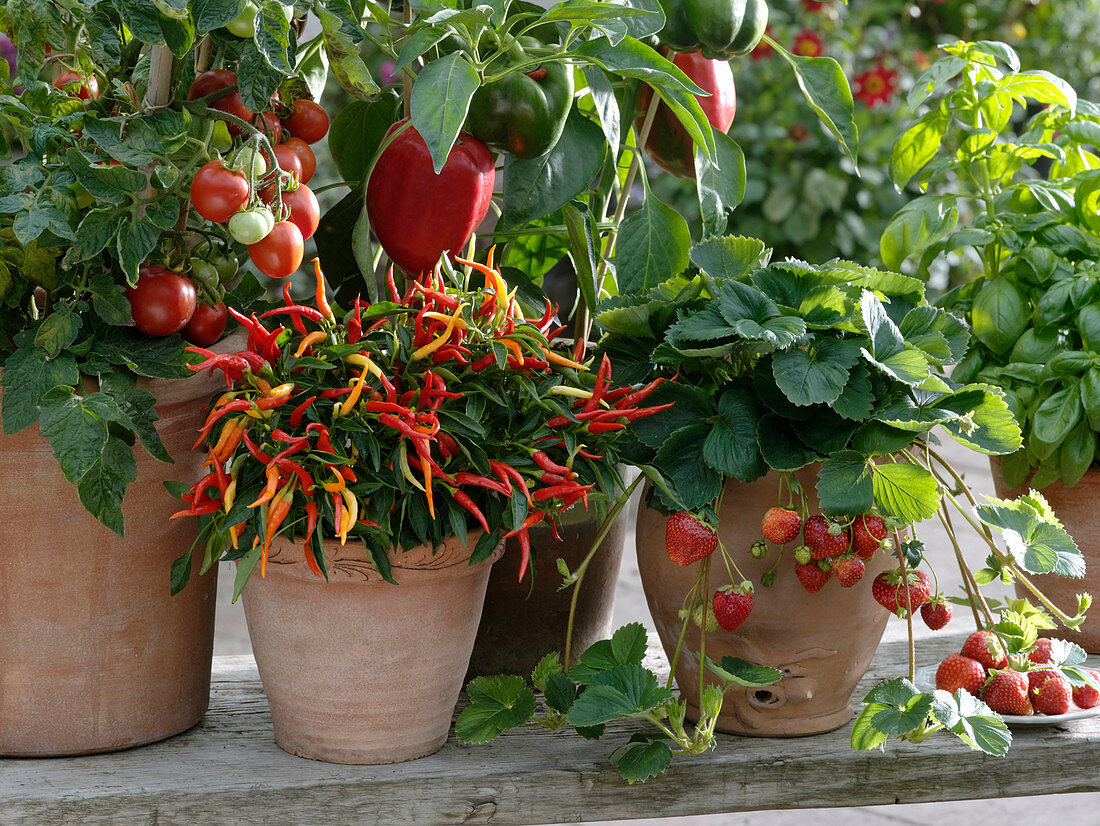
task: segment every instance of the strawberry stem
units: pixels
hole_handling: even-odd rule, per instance
[[[913,628],[912,609],[908,573],[908,568],[899,532],[895,529],[894,533],[895,543],[895,552],[900,564],[901,574],[901,586],[904,590],[908,641],[908,653],[909,681],[915,682],[916,661],[915,656],[915,641]]]
[[[706,666],[705,662],[706,638],[706,623],[704,622],[700,632],[699,661],[699,713],[701,718],[703,711],[703,700],[705,688]],[[700,579],[703,585],[702,596],[704,603],[704,617],[706,617],[707,601],[710,596],[710,568],[711,558],[707,557],[702,564],[700,574]]]

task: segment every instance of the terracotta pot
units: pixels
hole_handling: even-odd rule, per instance
[[[273,546],[265,578],[255,569],[243,593],[246,618],[259,673],[272,713],[276,744],[292,754],[335,763],[374,764],[402,762],[432,754],[444,745],[469,661],[491,565],[503,552],[503,543],[488,560],[472,567],[468,562],[478,535],[472,533],[466,547],[454,538],[447,539],[434,556],[430,547],[420,547],[394,556],[392,570],[397,586],[382,581],[361,543],[325,542],[330,582],[319,579],[307,568],[301,546],[278,540]]]
[[[557,569],[557,558],[564,559],[572,571],[579,566],[590,549],[600,526],[600,520],[593,514],[578,510],[571,519],[567,514],[560,531],[562,542],[557,541],[547,525],[541,524],[530,530],[534,578],[517,579],[519,554],[518,540],[510,539],[506,542],[507,559],[517,563],[495,566],[490,576],[484,608],[467,678],[484,675],[507,674],[529,675],[544,655],[553,651],[563,652],[573,588],[560,589],[561,577]],[[624,515],[616,523],[590,562],[579,593],[573,631],[573,659],[577,659],[591,644],[610,635],[617,583],[627,531],[627,521]]]
[[[1100,541],[1096,535],[1097,515],[1097,504],[1100,500],[1100,471],[1090,469],[1072,489],[1058,481],[1041,489],[1041,493],[1048,501],[1068,532],[1073,537],[1085,558],[1085,574],[1082,580],[1053,575],[1029,575],[1029,579],[1059,608],[1074,614],[1078,593],[1100,594]],[[1095,606],[1089,613],[1078,634],[1061,627],[1041,634],[1066,639],[1076,643],[1090,653],[1100,653],[1100,611]],[[1013,499],[1028,492],[1028,486],[1012,489],[1006,486],[1002,475],[1000,457],[991,457],[990,461],[996,495],[1000,498]],[[1017,584],[1015,588],[1017,596],[1035,602],[1034,596],[1028,590]]]
[[[208,706],[217,569],[193,580],[179,596],[170,596],[169,574],[172,561],[188,550],[196,535],[196,520],[167,518],[182,505],[168,494],[162,482],[171,479],[191,484],[203,475],[201,455],[190,450],[209,399],[221,380],[200,376],[185,380],[141,382],[157,397],[158,431],[175,464],[162,463],[149,456],[140,445],[135,446],[138,478],[128,487],[124,508],[126,537],[119,538],[84,511],[75,487],[62,474],[48,444],[35,427],[0,437],[0,521],[6,533],[6,550],[0,554],[0,756],[54,756],[110,751],[157,741],[193,726]]]
[[[761,575],[775,564],[775,551],[761,561],[748,554],[749,545],[760,537],[761,516],[777,503],[779,474],[773,472],[750,486],[729,479],[722,501],[719,532],[724,545],[744,574],[756,585],[753,612],[735,632],[718,631],[707,635],[706,655],[719,662],[726,654],[783,671],[785,677],[774,685],[756,689],[734,686],[726,695],[717,729],[729,733],[758,736],[799,736],[835,730],[849,721],[853,713],[851,694],[865,672],[885,630],[889,615],[871,597],[871,582],[877,574],[897,565],[893,557],[880,553],[868,561],[866,574],[853,588],[845,589],[832,577],[816,595],[805,592],[794,571],[793,542],[786,545],[771,588],[759,586]],[[666,516],[643,505],[639,512],[636,532],[639,568],[647,601],[666,654],[672,657],[682,625],[678,612],[700,566],[680,567],[669,560],[664,543]],[[688,718],[698,718],[699,666],[700,631],[690,623],[675,676],[682,695],[689,702]],[[818,467],[812,465],[796,474],[808,496],[811,513],[818,509],[814,485]],[[716,554],[707,600],[728,578]]]

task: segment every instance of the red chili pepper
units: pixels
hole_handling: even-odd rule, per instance
[[[339,535],[341,525],[343,521],[343,495],[338,491],[331,493],[334,509],[334,532]]]
[[[628,407],[632,407],[646,398],[654,391],[659,384],[665,381],[664,377],[658,377],[648,384],[636,391],[627,394],[617,400],[615,406],[620,409]]]
[[[311,475],[299,464],[293,460],[277,458],[273,461],[277,463],[280,470],[288,470],[296,476],[301,484],[303,493],[308,496],[313,494],[315,482]]]
[[[525,356],[522,365],[514,356],[510,355],[507,358],[507,364],[510,369],[519,369],[527,371],[538,370],[544,370],[549,366],[549,362],[533,358],[529,356]]]
[[[556,524],[551,518],[545,521],[549,526],[552,534],[557,542],[561,542],[563,541]]]
[[[486,532],[490,531],[486,518],[482,512],[466,493],[460,490],[456,490],[453,495],[454,501],[467,510],[479,523]]]
[[[266,396],[256,401],[256,407],[261,410],[269,410],[286,404],[289,400],[289,395],[285,396]]]
[[[628,411],[625,418],[627,422],[632,422],[638,419],[650,416],[674,406],[674,402],[670,402],[665,404],[643,408],[635,408]]]
[[[469,351],[454,344],[447,344],[435,351],[432,355],[433,364],[438,365],[453,360],[457,361],[464,366],[469,363],[464,354],[468,354]]]
[[[392,301],[396,303],[401,303],[400,293],[399,293],[395,284],[393,274],[394,268],[392,263],[387,270],[386,277],[386,282]]]
[[[440,449],[440,453],[443,459],[448,459],[452,456],[458,453],[460,449],[454,439],[448,434],[444,432],[440,432],[436,439]]]
[[[537,322],[533,322],[539,331],[545,333],[554,314],[556,308],[551,303],[549,299],[545,298],[546,307],[542,316]]]
[[[512,469],[503,463],[492,460],[489,460],[490,467],[494,474],[500,479],[501,483],[505,485],[507,495],[511,495],[513,488],[513,480],[511,476],[507,471]]]
[[[476,360],[469,365],[471,370],[474,372],[480,372],[496,364],[496,355],[491,353]]]
[[[564,476],[545,470],[539,478],[539,481],[548,485],[559,485],[571,482],[572,480]]]
[[[328,429],[326,426],[320,423],[314,422],[307,426],[306,432],[307,434],[315,430],[318,432],[316,445],[318,450],[335,455],[335,451],[330,441]]]
[[[517,532],[517,537],[519,542],[521,555],[518,577],[517,581],[522,581],[529,563],[530,557],[530,541],[527,528],[526,527]]]
[[[317,398],[317,395],[312,395],[295,407],[289,418],[289,422],[290,426],[296,428],[298,427],[305,412]]]
[[[497,475],[502,477],[507,476],[518,485],[524,494],[529,506],[533,503],[526,480],[518,470],[505,463],[490,460],[490,466]]]
[[[348,314],[346,318],[346,323],[349,343],[354,344],[358,342],[362,337],[362,325],[360,316],[361,310],[361,299],[358,295],[354,300],[352,313]]]
[[[546,334],[547,341],[551,342],[567,329],[567,325],[563,325]]]
[[[412,421],[415,419],[415,412],[396,403],[377,400],[371,400],[363,403],[363,407],[367,412],[382,413],[388,413],[404,417]]]
[[[458,300],[438,290],[426,287],[414,281],[413,286],[422,293],[425,299],[431,299],[432,302],[450,312],[452,312],[460,305]]]
[[[354,388],[350,387],[343,387],[341,388],[328,388],[321,391],[319,395],[323,398],[329,399],[340,398],[348,395],[353,392]]]
[[[341,466],[337,468],[338,473],[348,482],[352,482],[353,483],[357,481],[357,477],[354,471],[349,466]]]
[[[459,472],[453,475],[457,483],[461,485],[470,485],[484,488],[495,491],[506,496],[510,495],[510,486],[507,487],[501,482],[468,472]]]
[[[578,449],[576,452],[577,455],[592,461],[602,461],[605,457],[602,455],[597,455],[589,452],[583,449]]]
[[[587,429],[591,434],[599,434],[604,432],[615,431],[625,429],[626,424],[621,422],[599,421],[593,421],[588,424]]]
[[[571,468],[559,464],[550,459],[543,451],[535,451],[532,456],[535,463],[544,470],[562,474],[567,474],[571,473]]]
[[[290,282],[285,282],[282,290],[282,294],[287,307],[299,306],[292,299],[290,287]],[[300,334],[304,335],[306,331],[305,327],[300,317],[292,315],[292,323],[296,331]]]
[[[204,354],[209,354],[207,360],[197,365],[188,365],[188,369],[194,372],[200,372],[207,369],[212,376],[215,370],[221,370],[226,380],[227,387],[231,387],[234,383],[242,380],[245,372],[250,368],[248,361],[241,356],[232,354],[220,355],[214,354],[195,347],[187,347],[188,351]]]
[[[229,413],[250,410],[253,402],[243,399],[228,402],[209,415],[206,422],[200,430],[200,435],[192,447],[193,451],[204,441],[216,422]]]
[[[243,439],[249,451],[257,460],[266,465],[271,462],[271,456],[256,446],[249,437],[246,431],[243,437]]]
[[[426,433],[422,433],[415,430],[411,425],[391,414],[387,413],[383,413],[378,416],[379,423],[398,430],[403,434],[415,440],[429,440],[430,436]]]
[[[261,314],[258,318],[265,318],[280,315],[289,315],[295,323],[296,330],[300,324],[302,328],[297,330],[301,335],[306,333],[305,327],[301,323],[300,317],[304,316],[312,321],[320,322],[323,318],[322,314],[315,309],[307,306],[297,305],[290,305],[292,306],[280,307],[269,310]]]
[[[316,526],[318,513],[317,504],[313,499],[309,499],[305,505],[306,517],[307,515],[306,529],[304,537],[308,546],[309,541],[313,534]],[[307,562],[310,555],[307,553]],[[318,575],[321,572],[317,571]]]
[[[584,403],[583,411],[589,411],[597,409],[606,389],[606,382],[610,375],[610,362],[607,353],[604,353],[601,363],[596,376],[596,381],[592,392],[593,396]]]
[[[582,486],[573,481],[564,484],[560,484],[549,487],[540,488],[533,493],[533,498],[536,502],[561,497],[575,493],[586,493],[595,486],[593,484]]]

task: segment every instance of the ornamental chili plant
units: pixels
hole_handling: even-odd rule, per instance
[[[250,317],[234,314],[248,333],[247,349],[227,356],[192,348],[204,360],[191,369],[224,374],[228,390],[214,399],[195,446],[207,453],[210,473],[182,496],[187,506],[173,517],[198,516],[201,530],[196,544],[173,568],[173,592],[185,585],[195,547],[201,549],[203,571],[219,560],[239,560],[235,597],[258,564],[263,576],[272,541],[281,534],[299,544],[309,565],[319,577],[327,576],[323,539],[364,542],[379,572],[390,582],[390,555],[452,535],[477,541],[472,563],[487,558],[505,537],[517,536],[522,552],[516,568],[521,579],[529,564],[528,530],[543,521],[556,525],[562,511],[623,487],[616,470],[619,444],[633,421],[664,409],[644,405],[655,384],[612,396],[609,360],[582,365],[556,350],[552,341],[553,308],[548,304],[541,316],[526,318],[490,258],[488,265],[460,262],[482,271],[486,287],[471,291],[450,268],[410,283],[402,295],[391,278],[388,300],[367,305],[358,299],[346,313],[329,307],[318,261],[316,307],[296,306],[285,293],[285,308]]]

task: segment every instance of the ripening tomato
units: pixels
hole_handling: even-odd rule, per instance
[[[329,117],[323,108],[314,101],[304,98],[299,98],[294,102],[293,113],[282,122],[292,136],[300,139],[309,145],[318,142],[327,134],[329,127]]]
[[[53,85],[82,100],[91,100],[97,98],[99,92],[98,83],[94,75],[85,75],[69,70],[64,70],[53,80]]]
[[[248,247],[251,260],[260,272],[274,279],[286,278],[296,272],[301,263],[304,253],[304,244],[302,234],[296,225],[288,221],[278,221],[269,234],[260,241]]]
[[[187,278],[162,266],[145,265],[140,268],[138,282],[132,287],[126,287],[125,294],[131,306],[131,315],[138,330],[151,336],[167,336],[179,331],[187,324],[196,310],[197,298],[195,285]]]
[[[181,331],[182,337],[191,344],[201,347],[206,347],[217,342],[221,338],[227,323],[228,315],[226,306],[224,302],[220,302],[214,305],[198,304],[191,318]]]
[[[317,163],[315,155],[309,145],[297,137],[292,137],[275,148],[276,158],[280,167],[285,171],[289,172],[298,171],[300,183],[307,183],[313,176],[316,170]]]
[[[218,91],[237,84],[237,76],[232,70],[213,69],[202,73],[196,77],[188,92],[188,100],[194,100],[205,97]],[[245,121],[251,122],[254,114],[245,107],[239,91],[234,91],[209,102],[210,107],[237,117]],[[230,136],[239,134],[243,128],[236,124],[226,123]]]
[[[262,112],[263,125],[262,127],[273,146],[282,142],[282,132],[283,124],[275,113],[270,110]]]
[[[289,209],[290,214],[286,220],[297,225],[303,236],[306,241],[315,233],[320,221],[320,212],[317,198],[308,186],[301,184],[293,191],[282,192],[282,204]],[[273,203],[275,198],[275,185],[270,185],[261,191],[261,199],[269,205]]]
[[[224,223],[247,203],[249,195],[249,185],[244,173],[227,169],[221,159],[205,163],[194,176],[190,189],[190,198],[195,209],[201,216],[215,223]]]

